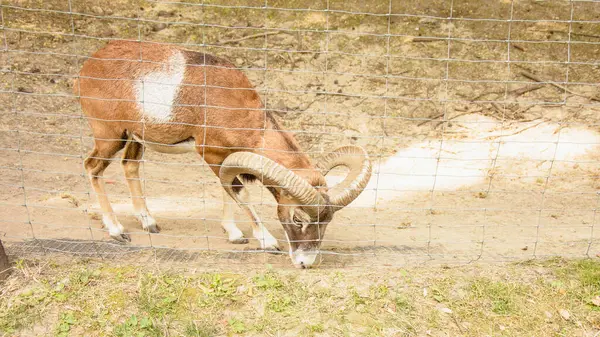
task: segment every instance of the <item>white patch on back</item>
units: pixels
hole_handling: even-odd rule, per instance
[[[173,116],[173,106],[177,98],[180,86],[184,78],[186,66],[186,59],[181,51],[177,51],[168,59],[167,64],[162,65],[162,69],[151,72],[142,77],[140,81],[135,83],[135,88],[136,100],[139,108],[143,113],[143,117],[150,122],[167,122],[171,120]]]

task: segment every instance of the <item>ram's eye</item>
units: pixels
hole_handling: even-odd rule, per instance
[[[301,228],[303,225],[302,221],[295,215],[293,217],[293,222],[296,227]]]

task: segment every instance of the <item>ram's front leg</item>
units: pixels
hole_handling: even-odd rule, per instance
[[[237,202],[231,198],[227,192],[223,189],[223,214],[221,222],[222,227],[228,235],[228,239],[230,243],[237,244],[244,244],[248,243],[248,239],[244,237],[243,233],[237,226],[235,222],[235,210],[237,207]]]
[[[237,198],[240,203],[239,205],[245,210],[252,219],[253,235],[259,242],[262,249],[269,250],[279,250],[279,245],[277,240],[267,229],[263,224],[253,207],[249,204],[250,198],[248,191],[242,184],[241,188],[236,188]],[[225,191],[224,196],[224,211],[222,223],[223,228],[228,232],[230,241],[234,243],[246,243],[247,239],[243,238],[243,235],[235,223],[234,217],[233,200]],[[246,242],[239,242],[240,239]]]

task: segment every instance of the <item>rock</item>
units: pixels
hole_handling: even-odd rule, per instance
[[[102,15],[104,14],[104,10],[99,6],[94,6],[91,8],[93,13],[98,15]]]
[[[274,106],[274,109],[278,111],[279,112],[283,112],[288,110],[287,106],[286,105],[284,100],[280,99]]]
[[[157,23],[152,26],[152,30],[155,32],[158,32],[165,29],[168,26],[164,23]]]
[[[563,309],[560,309],[559,312],[560,316],[565,320],[569,320],[570,318],[570,314],[567,310]]]
[[[244,60],[241,58],[236,58],[235,62],[237,66],[242,66],[244,64]]]
[[[175,15],[175,11],[173,10],[170,11],[162,10],[157,13],[157,15],[160,17],[173,17]]]
[[[23,87],[18,87],[17,90],[18,92],[27,93],[33,93],[34,91],[32,89]]]
[[[112,28],[111,27],[107,27],[103,29],[101,35],[104,37],[110,37],[114,36],[114,32]]]

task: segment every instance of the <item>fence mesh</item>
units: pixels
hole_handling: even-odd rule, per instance
[[[284,130],[293,132],[304,153],[315,163],[341,145],[359,145],[368,151],[374,172],[363,193],[352,203],[335,214],[324,235],[320,251],[322,265],[398,265],[415,261],[454,262],[511,260],[550,256],[594,256],[597,251],[600,160],[600,5],[597,1],[467,0],[424,1],[254,0],[225,1],[217,0],[175,1],[1,0],[0,161],[0,234],[10,254],[35,256],[63,253],[110,258],[129,256],[167,261],[238,262],[263,262],[288,264],[286,236],[276,214],[277,202],[262,185],[248,185],[251,201],[266,227],[278,241],[283,252],[263,251],[251,230],[251,218],[236,207],[236,222],[250,243],[233,245],[221,228],[223,200],[221,183],[198,154],[166,154],[147,150],[141,159],[141,180],[148,209],[161,228],[161,233],[144,232],[136,218],[125,178],[120,167],[121,154],[116,155],[105,172],[106,194],[132,242],[125,244],[110,239],[84,164],[95,142],[79,102],[80,96],[74,85],[84,61],[111,40],[144,41],[156,47],[177,46],[227,59],[251,80],[267,112],[271,111]],[[341,181],[347,173],[337,168],[326,177],[330,187]],[[206,90],[214,89],[205,80],[198,83]],[[205,101],[197,106],[219,109]],[[207,128],[228,128],[205,122]]]

